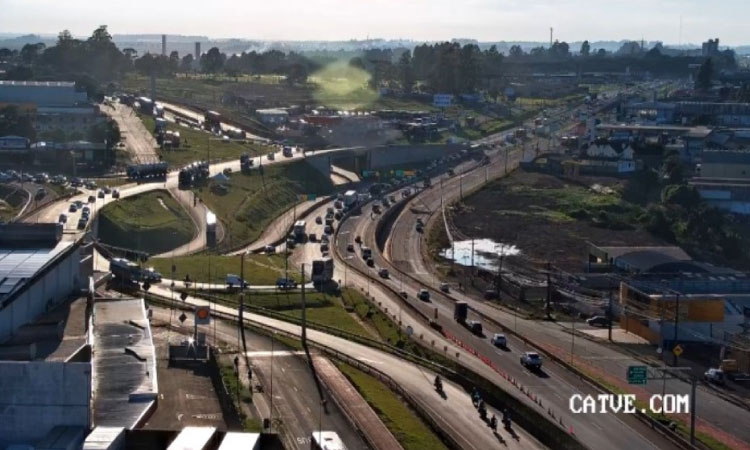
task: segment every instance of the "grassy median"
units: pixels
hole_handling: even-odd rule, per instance
[[[162,253],[189,242],[193,237],[195,233],[194,223],[185,211],[171,196],[166,190],[156,190],[110,203],[100,211],[98,232],[100,240],[108,245],[142,251],[152,254]]]
[[[447,449],[436,434],[420,419],[414,411],[410,409],[404,401],[384,384],[377,379],[345,363],[337,363],[338,367],[349,380],[378,415],[385,425],[399,442],[405,450],[434,450]]]
[[[227,274],[241,275],[241,256],[199,255],[192,255],[172,258],[154,258],[149,261],[164,277],[172,278],[172,263],[176,269],[174,278],[178,280],[184,280],[186,275],[189,275],[191,280],[201,282],[209,282],[219,284],[225,283]],[[277,279],[284,275],[284,258],[280,255],[259,255],[252,254],[245,255],[244,274],[245,280],[252,285],[275,285]]]
[[[258,238],[266,227],[278,216],[300,201],[301,197],[309,194],[322,195],[330,194],[333,187],[331,182],[305,162],[301,161],[279,166],[264,166],[262,176],[259,170],[252,170],[250,174],[236,173],[231,174],[226,191],[218,191],[207,185],[197,187],[193,190],[211,210],[215,212],[225,227],[226,236],[216,251],[240,248],[249,244]]]

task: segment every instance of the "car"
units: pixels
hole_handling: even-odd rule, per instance
[[[113,189],[111,194],[112,198],[117,199],[121,198],[120,197],[120,193],[118,189]]]
[[[382,268],[378,271],[378,275],[382,278],[389,278],[389,272],[387,269],[383,268]]]
[[[267,154],[267,159],[270,160],[275,160],[275,154],[272,152],[271,152]]]
[[[722,369],[714,368],[709,368],[704,374],[704,380],[707,382],[719,385],[724,385],[726,379],[725,374]]]
[[[506,348],[507,346],[507,339],[505,335],[500,333],[495,333],[491,339],[491,343],[497,347]]]
[[[448,284],[449,283],[441,282],[440,286],[440,290],[443,292],[447,293],[450,292],[450,288]]]
[[[21,175],[21,181],[24,182],[30,182],[34,181],[34,177],[31,174],[25,173]]]
[[[420,289],[417,295],[417,297],[421,300],[425,301],[429,301],[430,299],[430,294],[428,290],[424,288],[423,288],[421,289]]]
[[[403,291],[399,291],[401,292],[399,293],[401,297],[405,299],[409,297],[408,296],[407,292],[402,290]]]
[[[286,241],[286,248],[289,249],[294,249],[296,245],[296,243],[295,239],[290,237]]]
[[[350,252],[354,252],[355,250],[354,245],[351,243],[350,242],[347,246],[347,251]]]
[[[374,259],[372,258],[368,258],[366,261],[366,265],[369,267],[374,267]]]
[[[91,210],[90,209],[88,206],[84,206],[82,209],[82,213],[88,215],[89,215]]]
[[[108,186],[104,186],[102,189],[105,194],[111,194],[112,191],[110,187]]]
[[[310,233],[308,236],[308,240],[311,242],[315,242],[317,241],[317,237],[316,233]]]
[[[78,208],[76,204],[77,203],[71,203],[71,205],[69,207],[68,212],[73,213],[77,212]]]
[[[330,225],[326,225],[324,229],[324,233],[328,235],[333,234],[333,227]]]
[[[36,193],[36,197],[39,198],[44,197],[47,193],[46,189],[41,187],[37,189]]]
[[[83,182],[81,179],[82,178],[75,177],[70,180],[70,183],[72,187],[79,187],[81,186]]]
[[[334,219],[337,220],[342,220],[340,219],[344,216],[342,216],[341,212],[339,212],[337,211],[334,215]]]
[[[322,224],[323,222],[321,216],[317,216],[315,219],[316,224]]]
[[[453,176],[455,175],[455,171],[453,169],[449,169],[447,172],[448,176]]]
[[[328,252],[329,248],[329,244],[327,243],[321,243],[320,247],[320,251],[323,252]]]
[[[96,189],[97,185],[94,181],[90,180],[89,180],[84,183],[84,184],[86,188],[92,190]]]
[[[88,203],[92,203],[96,202],[96,198],[92,195],[91,194],[88,198]]]
[[[361,236],[357,235],[355,238],[355,242],[358,244],[361,244],[362,242]]]
[[[329,236],[325,234],[323,234],[320,239],[320,243],[321,242],[329,243]]]
[[[334,207],[337,209],[341,209],[343,208],[343,204],[342,201],[338,200],[337,199],[334,203]]]
[[[264,249],[265,253],[272,254],[276,252],[276,250],[275,246],[271,245],[266,245]]]
[[[224,175],[230,175],[232,172],[232,170],[229,166],[222,171]]]
[[[586,320],[588,325],[593,326],[597,326],[606,327],[610,325],[610,321],[607,317],[603,316],[594,316]]]
[[[81,230],[85,229],[86,226],[88,221],[86,218],[82,217],[78,220],[77,228]]]
[[[67,223],[67,215],[63,213],[62,213],[59,215],[58,222],[63,224]]]
[[[247,287],[248,285],[246,280],[244,280],[239,276],[235,274],[227,274],[226,277],[226,283],[230,288],[235,287]]]
[[[467,320],[466,323],[467,328],[474,334],[478,336],[483,336],[483,328],[481,322],[474,320]]]
[[[105,198],[105,192],[103,190],[99,190],[97,196],[97,197],[102,199]]]
[[[424,228],[422,227],[424,226],[418,223],[417,223],[415,228],[418,233],[423,233]]]
[[[297,287],[297,283],[294,279],[290,278],[284,278],[282,277],[277,280],[276,284],[277,288],[282,289],[293,289]]]
[[[537,370],[541,369],[542,364],[542,360],[540,355],[535,352],[525,352],[520,358],[521,365],[531,370]]]
[[[497,290],[493,289],[486,289],[484,293],[484,298],[487,300],[494,300],[499,299],[499,296]]]

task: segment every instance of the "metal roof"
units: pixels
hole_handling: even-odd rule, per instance
[[[75,243],[71,241],[63,241],[53,248],[13,249],[4,249],[0,248],[0,304],[11,294],[24,285],[24,283],[52,261],[61,253]]]
[[[6,80],[0,80],[0,86],[4,85],[7,86],[36,86],[59,87],[74,87],[76,82],[68,81],[28,81]]]

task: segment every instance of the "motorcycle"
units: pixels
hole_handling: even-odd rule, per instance
[[[434,383],[435,388],[438,392],[442,392],[443,391],[443,387],[442,382],[439,376],[436,376]]]
[[[490,426],[493,431],[497,431],[497,419],[494,413],[490,421]]]

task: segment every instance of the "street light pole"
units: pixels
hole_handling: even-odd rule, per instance
[[[674,322],[674,335],[672,348],[674,349],[677,345],[678,337],[679,313],[679,307],[680,295],[678,292],[676,295],[675,313]],[[678,361],[678,355],[672,350],[673,358],[673,365],[677,367]]]

